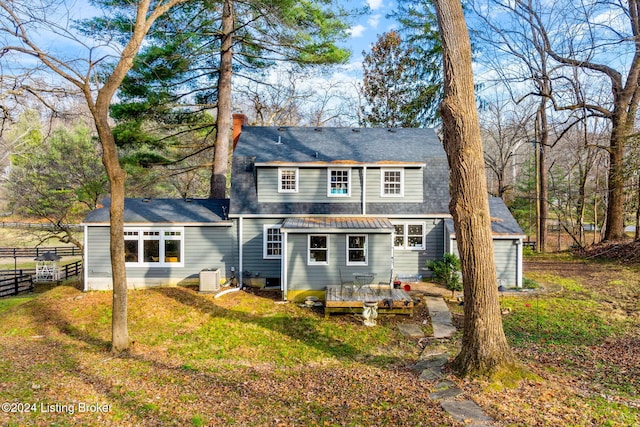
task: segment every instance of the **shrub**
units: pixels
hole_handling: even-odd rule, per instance
[[[447,289],[452,291],[452,297],[454,296],[456,291],[462,291],[462,282],[459,275],[460,269],[460,260],[455,254],[445,253],[443,256],[442,260],[431,260],[427,261],[426,265],[433,273],[433,279],[438,283],[444,284],[447,288]]]

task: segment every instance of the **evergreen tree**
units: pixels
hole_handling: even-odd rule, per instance
[[[380,36],[377,42],[369,53],[364,52],[364,72],[362,88],[363,95],[366,102],[361,108],[361,125],[368,127],[423,127],[435,121],[435,110],[440,86],[431,84],[423,79],[415,47],[404,42],[398,32],[392,31]]]
[[[238,74],[259,81],[261,77],[256,74],[284,61],[304,66],[341,63],[348,59],[349,53],[337,46],[337,41],[345,35],[347,13],[328,0],[279,0],[275,1],[257,0],[247,1],[225,0],[220,2],[190,1],[176,8],[156,24],[150,34],[149,43],[136,59],[133,70],[124,82],[121,96],[122,102],[112,108],[112,116],[119,122],[116,131],[119,145],[144,146],[153,148],[159,152],[158,163],[173,163],[192,157],[193,153],[205,150],[214,151],[210,196],[223,197],[227,174],[229,129],[231,125],[231,74]],[[162,158],[167,154],[157,149],[166,144],[182,145],[185,150],[178,152],[178,158]],[[122,33],[129,30],[125,21],[119,26]],[[188,147],[181,143],[186,139],[195,144]]]

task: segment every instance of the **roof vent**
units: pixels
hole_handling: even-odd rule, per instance
[[[191,203],[193,201],[192,198],[185,198],[185,202],[187,203]]]
[[[394,133],[398,130],[394,128],[389,128],[388,131]]]
[[[277,130],[279,131],[283,131],[287,128],[283,127],[278,127]]]
[[[149,198],[144,198],[143,197],[142,202],[147,203],[151,201],[151,199]]]
[[[319,156],[319,154],[316,150],[315,154],[315,158],[318,158]]]
[[[352,128],[352,131],[355,132],[359,132],[362,130],[358,128]]]
[[[278,136],[278,140],[277,140],[276,144],[281,145],[282,143],[282,141],[281,136]]]
[[[320,132],[322,131],[322,128],[320,128],[317,127],[313,129],[315,130],[313,131]]]

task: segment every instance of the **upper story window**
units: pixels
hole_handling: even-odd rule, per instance
[[[402,169],[381,169],[381,197],[403,197],[403,190],[404,178]]]
[[[183,265],[184,249],[183,241],[184,231],[182,228],[161,229],[153,228],[143,228],[141,229],[125,229],[124,233],[125,245],[125,264],[130,265],[165,266],[168,265]]]
[[[424,223],[416,222],[414,223],[401,223],[395,224],[395,230],[394,247],[398,249],[425,250],[425,227]]]
[[[328,197],[346,197],[350,196],[350,169],[328,169]]]
[[[367,265],[367,235],[347,235],[347,265]]]
[[[278,171],[279,181],[278,192],[283,193],[294,193],[298,192],[298,168],[279,168]]]
[[[308,264],[328,264],[329,239],[329,235],[308,235]]]
[[[263,253],[263,258],[268,259],[280,259],[282,255],[282,235],[280,229],[280,225],[264,225],[263,242],[264,242]]]

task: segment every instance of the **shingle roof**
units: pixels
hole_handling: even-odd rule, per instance
[[[296,217],[294,218],[286,218],[282,225],[282,229],[311,231],[309,230],[347,230],[362,231],[366,230],[385,231],[391,232],[395,229],[393,225],[387,218],[369,217],[312,217],[300,218]]]
[[[155,224],[222,223],[226,222],[229,206],[229,199],[139,199],[125,198],[124,223],[146,223]],[[108,224],[110,219],[109,210],[109,200],[106,200],[103,207],[89,213],[82,223],[88,224]]]
[[[425,158],[435,157],[446,158],[442,145],[434,129],[418,128],[395,128],[391,129],[377,128],[328,128],[292,127],[243,127],[234,155],[241,157],[255,157],[256,163],[279,162],[333,162],[348,161],[361,163],[400,162],[404,163],[423,162]]]
[[[524,233],[500,197],[489,197],[489,206],[491,218],[492,218],[491,223],[492,232],[494,236],[504,235],[505,236],[524,236]],[[445,219],[445,226],[450,234],[455,235],[454,227],[454,223],[452,219]]]
[[[408,215],[447,215],[449,198],[448,173],[448,164],[445,151],[434,129],[402,128],[395,129],[373,128],[354,129],[350,128],[254,127],[244,127],[233,155],[230,212],[235,215],[246,214],[259,214],[264,215],[281,214],[356,215],[361,213],[362,207],[359,201],[336,203],[258,203],[255,164],[303,163],[323,165],[350,164],[386,165],[395,164],[423,165],[423,183],[424,195],[422,203],[367,203],[367,213],[371,215],[389,216]]]

